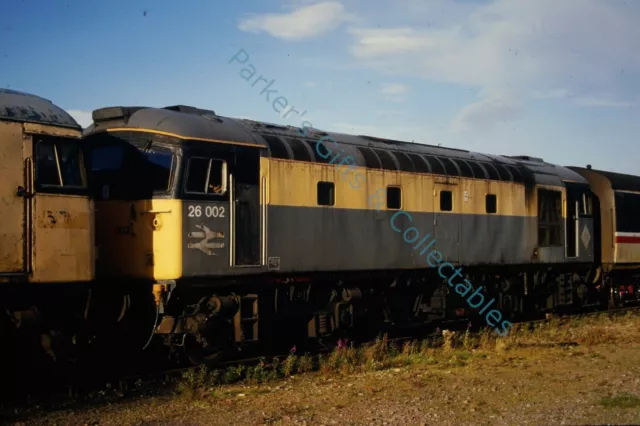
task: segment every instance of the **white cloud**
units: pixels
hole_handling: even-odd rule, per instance
[[[385,94],[386,95],[399,95],[404,94],[407,90],[408,89],[406,85],[398,83],[391,83],[387,84],[384,84],[381,89],[381,93]]]
[[[597,0],[533,0],[529,1],[495,0],[491,2],[452,7],[438,0],[397,2],[409,16],[403,20],[392,20],[403,24],[393,28],[362,27],[349,29],[354,38],[350,48],[351,55],[362,64],[394,75],[407,74],[441,82],[480,87],[487,93],[484,98],[464,108],[453,121],[459,129],[477,123],[485,127],[485,121],[512,120],[523,112],[523,102],[528,99],[564,99],[581,106],[626,107],[636,105],[640,95],[637,82],[640,73],[640,2],[609,2]],[[410,20],[424,23],[407,26]]]
[[[83,128],[86,128],[93,124],[92,111],[76,110],[66,110]]]
[[[329,1],[307,6],[299,7],[290,13],[278,14],[272,13],[252,16],[241,21],[238,28],[243,31],[258,33],[265,32],[274,37],[289,40],[297,40],[311,38],[328,32],[336,28],[347,19],[343,5],[338,2]]]
[[[575,98],[574,102],[579,105],[586,106],[597,107],[620,108],[626,108],[638,106],[640,102],[633,100],[620,100],[612,99],[605,97],[585,96],[587,97],[579,97]]]
[[[522,99],[517,94],[501,93],[487,94],[484,98],[463,108],[456,116],[453,120],[453,130],[457,132],[482,130],[485,131],[491,131],[496,123],[501,122],[509,122],[517,120],[523,115],[524,107]]]
[[[380,90],[380,94],[381,92],[387,100],[394,102],[404,102],[404,96],[408,89],[406,85],[398,83],[390,83],[386,84],[383,84]]]

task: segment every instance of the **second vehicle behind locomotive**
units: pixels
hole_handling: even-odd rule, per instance
[[[96,207],[97,278],[102,281],[117,280],[141,291],[130,300],[129,309],[151,324],[142,346],[159,337],[168,346],[185,348],[194,361],[215,360],[228,351],[284,340],[296,342],[375,334],[384,330],[423,325],[452,318],[474,318],[462,299],[389,224],[391,216],[401,209],[411,213],[413,220],[396,220],[397,228],[416,227],[423,235],[430,234],[444,260],[463,268],[464,278],[483,289],[510,322],[553,310],[605,306],[637,301],[640,237],[637,217],[640,212],[640,178],[581,168],[565,168],[528,156],[506,157],[363,136],[310,131],[303,138],[297,128],[218,116],[214,111],[182,106],[162,108],[114,107],[93,111],[94,124],[85,132],[85,142],[91,151],[91,178]],[[333,137],[343,158],[351,155],[357,167],[336,167],[316,146],[322,137]],[[369,197],[382,187],[386,197],[380,212],[370,205]],[[153,300],[144,297],[153,292]]]

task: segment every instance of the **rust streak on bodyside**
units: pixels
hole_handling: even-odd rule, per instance
[[[16,194],[19,186],[24,186],[24,162],[22,128],[19,123],[12,123],[0,122],[0,207],[2,215],[0,222],[0,273],[10,273],[19,272],[24,269],[24,239],[25,221],[24,214],[25,210],[24,199]]]
[[[35,265],[32,281],[37,282],[61,282],[90,281],[94,274],[94,234],[92,214],[94,203],[85,197],[54,194],[45,194],[39,193],[36,198],[34,212],[34,219],[37,226],[34,231],[35,235]]]
[[[81,133],[77,130],[65,128],[46,125],[37,124],[33,123],[23,123],[24,129],[25,134],[36,134],[56,136],[64,137],[77,138],[81,138]]]
[[[64,210],[47,210],[38,214],[38,228],[43,228],[74,229],[85,230],[89,228],[90,222],[90,213],[86,212],[71,212]]]

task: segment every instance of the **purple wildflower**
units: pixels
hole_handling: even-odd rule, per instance
[[[295,345],[291,348],[290,352],[291,354],[295,354],[296,352],[296,347]]]

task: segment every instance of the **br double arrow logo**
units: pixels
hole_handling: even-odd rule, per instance
[[[224,243],[215,243],[210,241],[216,238],[224,238],[224,234],[210,230],[206,225],[203,224],[199,225],[195,225],[193,226],[201,231],[193,231],[188,234],[188,238],[200,238],[201,241],[194,243],[188,243],[188,248],[193,249],[198,249],[204,253],[210,256],[216,256],[212,249],[219,248],[224,248]]]

